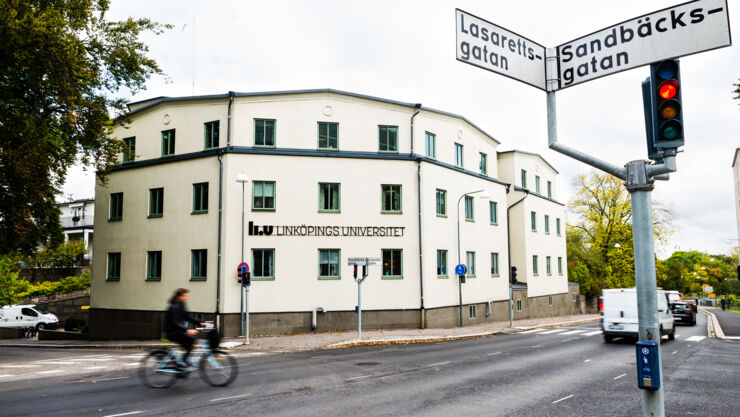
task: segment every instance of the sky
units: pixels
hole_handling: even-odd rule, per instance
[[[112,0],[108,20],[142,16],[174,27],[160,36],[146,35],[142,38],[150,47],[149,56],[157,61],[168,77],[153,77],[141,93],[122,95],[131,102],[158,96],[178,96],[322,88],[330,88],[412,103],[462,115],[499,140],[499,151],[515,149],[538,153],[559,170],[556,199],[567,204],[575,191],[574,178],[593,169],[547,147],[546,93],[528,85],[456,60],[455,13],[456,7],[550,48],[638,16],[678,4],[674,1],[623,0],[616,2],[585,0],[533,1],[523,0],[395,1],[168,1]],[[658,255],[662,258],[677,250],[695,250],[728,254],[738,240],[731,164],[735,149],[740,147],[740,100],[733,100],[732,90],[740,77],[740,49],[735,45],[681,58],[682,103],[686,144],[677,158],[678,171],[667,181],[657,182],[651,197],[672,212],[676,231]],[[644,66],[564,89],[556,93],[559,142],[622,167],[628,161],[647,158],[640,82],[649,76],[649,67]],[[94,175],[78,166],[71,168],[63,192],[64,198],[94,198]],[[740,0],[728,0],[731,33],[740,37]]]

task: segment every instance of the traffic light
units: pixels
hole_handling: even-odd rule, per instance
[[[517,269],[515,266],[511,266],[511,283],[516,283],[517,281]]]
[[[678,60],[672,59],[652,64],[650,68],[650,89],[648,98],[642,95],[645,103],[649,97],[650,103],[650,124],[646,118],[646,126],[648,126],[648,140],[652,134],[652,154],[662,151],[664,156],[672,156],[676,154],[677,148],[684,145],[684,135],[682,115],[682,88],[680,78],[680,65]],[[648,143],[648,152],[651,153],[651,147]],[[647,119],[648,113],[646,109],[645,114]],[[643,94],[646,89],[643,85]]]
[[[353,276],[355,280],[357,280],[358,274],[358,266],[359,265],[355,264],[353,266]]]
[[[248,266],[245,264],[243,264],[238,267],[237,272],[237,279],[239,283],[240,283],[242,287],[247,287],[251,285],[250,273],[248,270]]]

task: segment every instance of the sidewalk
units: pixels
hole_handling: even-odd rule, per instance
[[[404,343],[419,343],[485,337],[543,327],[557,327],[598,321],[600,316],[595,314],[520,320],[515,320],[513,329],[508,327],[508,321],[482,324],[463,327],[422,329],[367,330],[362,332],[362,340],[357,340],[357,331],[317,333],[309,333],[290,335],[251,337],[249,345],[243,345],[244,338],[227,338],[222,341],[222,347],[251,352],[286,352],[366,345]],[[109,349],[137,349],[175,346],[173,344],[156,341],[88,341],[80,340],[58,341],[44,341],[17,339],[0,341],[0,347],[70,348]]]
[[[714,320],[710,318],[710,322],[713,326],[713,330],[716,336],[723,339],[740,340],[740,313],[732,311],[724,311],[719,308],[707,307],[703,306],[702,309],[714,316]]]

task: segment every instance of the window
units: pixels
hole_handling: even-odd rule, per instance
[[[155,189],[150,189],[149,213],[149,217],[163,217],[164,188],[157,188]]]
[[[38,317],[38,312],[30,308],[22,308],[21,313],[21,315],[31,317]]]
[[[476,305],[470,305],[469,308],[469,318],[471,319],[475,319],[477,316]]]
[[[338,123],[318,122],[318,148],[325,150],[338,150]]]
[[[319,183],[319,212],[340,212],[340,183]]]
[[[123,193],[110,193],[110,211],[109,220],[122,220],[123,210]]]
[[[275,147],[275,120],[263,119],[255,119],[255,140],[254,147]]]
[[[207,277],[207,249],[200,249],[196,250],[191,250],[191,280],[205,280]]]
[[[468,251],[467,253],[466,251],[466,265],[468,269],[468,273],[467,271],[468,276],[474,277],[476,275],[475,256],[475,252]]]
[[[383,249],[382,252],[382,278],[402,278],[402,249]]]
[[[257,280],[266,279],[264,280],[274,279],[274,249],[252,249],[252,266],[251,275],[253,279]]]
[[[465,196],[465,219],[468,221],[474,221],[474,198],[471,196]]]
[[[162,251],[148,251],[147,254],[147,268],[146,281],[161,281],[162,259]]]
[[[401,213],[401,185],[381,185],[382,199],[382,204],[381,213]]]
[[[436,158],[436,135],[427,131],[425,134],[425,146],[426,144],[425,151],[426,151],[425,155],[430,158]]]
[[[527,188],[527,171],[522,169],[521,172],[521,184],[522,188]]]
[[[551,258],[550,256],[546,256],[546,272],[547,276],[551,276]]]
[[[562,264],[562,257],[558,257],[557,261],[558,265],[558,275],[563,275]]]
[[[522,311],[522,301],[521,299],[517,299],[516,302],[516,310],[518,311]]]
[[[437,276],[447,276],[447,250],[437,250]]]
[[[319,249],[319,279],[340,279],[340,268],[339,264],[340,260],[340,253],[339,249]]]
[[[487,155],[484,153],[480,153],[480,173],[483,175],[487,175]]]
[[[532,260],[533,264],[532,265],[533,274],[534,276],[538,276],[538,257],[537,255],[533,255]]]
[[[161,131],[162,139],[162,143],[161,152],[162,150],[161,156],[170,156],[175,154],[175,130]]]
[[[398,126],[379,126],[379,152],[398,152]]]
[[[125,147],[122,156],[122,163],[131,162],[135,160],[135,137],[130,137],[128,138],[124,138],[123,140]]]
[[[464,168],[463,161],[463,145],[456,143],[454,144],[455,154],[455,165],[460,168]]]
[[[193,184],[193,213],[208,213],[208,196],[209,182]]]
[[[121,272],[121,252],[117,253],[108,253],[108,267],[107,280],[116,281],[120,280]]]
[[[499,276],[499,254],[497,253],[491,253],[491,275],[494,276]]]
[[[545,234],[549,234],[550,233],[549,224],[549,215],[545,215],[544,218],[544,222]]]
[[[446,216],[446,190],[436,189],[436,214],[439,216]]]
[[[254,181],[253,186],[253,204],[252,206],[253,210],[275,210],[275,182],[263,181]]]
[[[213,121],[211,122],[204,123],[204,148],[206,149],[219,148],[219,139],[220,121]]]
[[[560,228],[560,219],[558,218],[556,218],[556,232],[557,236],[559,236],[561,235]]]
[[[540,178],[539,176],[535,176],[535,192],[538,194],[540,194]]]
[[[491,224],[496,225],[497,223],[497,202],[490,201],[489,204],[489,219]]]
[[[532,211],[531,211],[531,229],[534,233],[535,232],[537,231],[536,224],[536,212]]]
[[[548,296],[548,306],[552,306],[552,296],[550,296],[552,295]]]
[[[548,198],[552,198],[552,183],[551,181],[547,181],[547,194]]]

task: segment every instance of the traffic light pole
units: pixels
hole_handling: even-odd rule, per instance
[[[555,92],[547,92],[548,139],[550,148],[626,181],[626,186],[631,195],[633,231],[633,238],[639,326],[639,340],[657,342],[658,374],[652,384],[660,388],[654,390],[642,389],[642,408],[644,416],[657,417],[665,417],[664,394],[662,381],[662,364],[660,352],[660,327],[657,306],[657,290],[655,274],[654,242],[652,218],[651,193],[655,179],[668,180],[667,174],[676,171],[675,155],[666,156],[663,163],[651,166],[649,161],[638,160],[629,162],[626,167],[622,168],[558,143],[557,138],[556,107]]]

